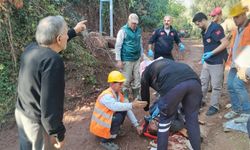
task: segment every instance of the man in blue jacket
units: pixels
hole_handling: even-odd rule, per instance
[[[122,27],[118,32],[115,46],[116,56],[117,66],[122,72],[125,76],[126,80],[124,83],[123,89],[123,93],[125,97],[125,99],[128,99],[129,91],[130,86],[132,88],[133,96],[134,99],[140,99],[140,75],[139,73],[140,61],[143,54],[142,37],[142,33],[141,29],[137,26],[139,22],[139,17],[135,14],[133,13],[129,15],[127,24]]]

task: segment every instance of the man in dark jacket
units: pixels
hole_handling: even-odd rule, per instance
[[[85,22],[87,21],[82,21],[77,24],[74,29],[68,30],[67,24],[62,16],[48,16],[40,21],[37,27],[36,34],[36,39],[37,43],[33,43],[27,46],[21,57],[21,61],[18,82],[18,94],[15,113],[16,121],[17,123],[21,150],[35,150],[52,149],[56,148],[58,149],[63,148],[65,132],[66,130],[62,121],[63,117],[64,91],[64,64],[62,59],[58,53],[66,48],[67,44],[67,41],[74,37],[78,33],[86,29]]]
[[[164,17],[163,24],[164,24],[163,27],[158,29],[153,32],[151,37],[148,42],[148,56],[151,57],[154,55],[154,59],[157,59],[158,57],[162,57],[170,59],[174,59],[172,54],[172,50],[174,47],[174,41],[179,47],[179,51],[183,52],[185,50],[185,46],[182,43],[178,35],[178,32],[171,26],[172,20],[171,16],[168,16],[168,15]],[[152,47],[154,43],[154,52],[152,51]]]
[[[195,72],[186,64],[174,62],[173,60],[167,59],[161,59],[155,61],[148,66],[146,68],[142,75],[141,84],[141,97],[143,101],[148,101],[148,106],[144,107],[145,112],[149,110],[150,93],[149,88],[151,87],[159,93],[160,97],[158,101],[158,104],[160,112],[160,117],[158,133],[158,139],[157,150],[166,150],[168,146],[168,139],[170,126],[174,116],[178,108],[179,103],[182,103],[183,108],[190,142],[194,150],[200,150],[200,130],[198,120],[198,113],[200,105],[202,98],[201,86],[199,78]]]

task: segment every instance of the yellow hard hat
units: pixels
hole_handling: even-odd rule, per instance
[[[229,16],[232,17],[238,16],[239,15],[248,11],[248,8],[247,7],[242,5],[241,3],[238,3],[236,4],[230,8],[229,12]]]
[[[117,82],[124,82],[126,79],[122,73],[118,71],[113,71],[109,73],[108,78],[108,83]]]

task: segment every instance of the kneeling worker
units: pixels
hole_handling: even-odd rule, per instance
[[[90,132],[97,136],[101,138],[101,145],[105,148],[110,150],[110,149],[114,150],[119,149],[119,146],[113,143],[112,140],[116,138],[119,134],[120,126],[122,125],[126,115],[128,116],[134,127],[136,127],[137,133],[141,135],[142,129],[139,125],[137,120],[133,112],[132,113],[132,108],[144,108],[147,104],[148,103],[144,101],[140,101],[136,100],[130,103],[123,98],[125,97],[121,94],[121,90],[124,82],[126,80],[123,74],[118,71],[113,71],[109,73],[108,78],[108,83],[110,84],[109,88],[103,91],[98,97],[96,101],[90,125]]]

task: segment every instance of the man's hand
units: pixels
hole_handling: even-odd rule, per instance
[[[213,56],[214,53],[211,51],[212,52],[207,52],[203,54],[202,59],[205,60],[206,60],[212,56]]]
[[[120,61],[117,61],[117,66],[119,69],[123,69],[123,65],[122,61],[118,60]]]
[[[142,108],[146,107],[147,103],[146,101],[142,101],[134,100],[132,103],[132,108]]]
[[[88,21],[86,20],[82,20],[84,21],[81,21],[78,23],[77,24],[74,28],[75,32],[78,33],[82,32],[82,31],[86,30],[86,25],[84,24]]]
[[[153,49],[149,49],[147,53],[147,56],[150,57],[154,57],[154,52],[151,50]]]
[[[185,50],[185,45],[183,43],[179,43],[178,47],[179,45],[179,51],[184,52]]]
[[[57,138],[53,137],[52,142],[53,146],[57,149],[62,149],[64,145],[64,140],[60,142],[60,141],[57,140]]]
[[[244,82],[248,82],[247,78],[246,73],[247,68],[237,67],[237,74],[238,78],[244,81]]]
[[[138,135],[141,135],[143,132],[143,126],[137,126],[136,128]]]

